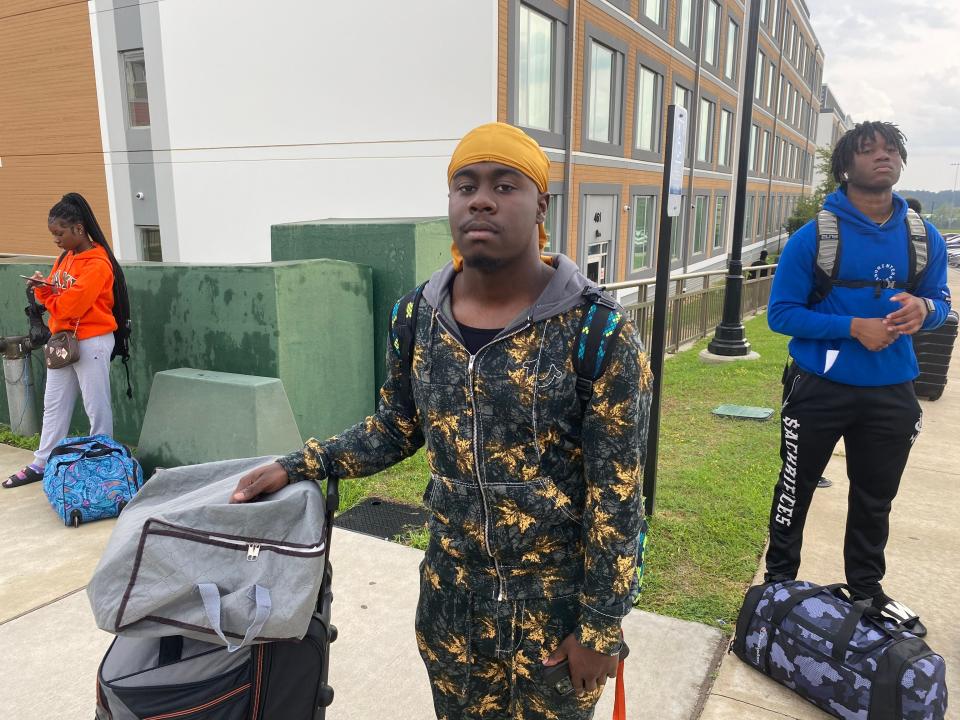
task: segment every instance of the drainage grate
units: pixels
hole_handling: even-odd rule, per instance
[[[769,419],[773,414],[773,409],[769,408],[736,405],[730,404],[723,404],[712,410],[713,414],[723,417],[738,419],[747,419],[759,421],[763,421]]]
[[[431,514],[425,508],[407,505],[377,498],[368,498],[336,517],[335,526],[379,538],[390,540],[410,529],[421,528],[428,520]]]

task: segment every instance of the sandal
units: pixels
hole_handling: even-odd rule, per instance
[[[15,488],[43,480],[43,473],[37,471],[29,465],[11,476],[6,480],[2,484],[4,488],[9,489]]]

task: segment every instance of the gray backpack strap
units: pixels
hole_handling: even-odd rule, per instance
[[[910,266],[908,278],[909,290],[914,290],[919,284],[920,279],[926,269],[928,262],[928,241],[926,227],[921,217],[913,210],[908,208],[905,220],[909,237],[909,256]]]
[[[814,271],[814,286],[807,303],[811,305],[821,302],[830,292],[839,271],[839,261],[841,245],[838,220],[835,214],[826,210],[820,210],[816,216],[817,240],[817,253]]]

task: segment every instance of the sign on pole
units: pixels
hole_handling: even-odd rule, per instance
[[[665,164],[669,169],[667,215],[671,217],[676,217],[681,213],[682,191],[688,116],[687,110],[683,106],[671,105],[668,111],[673,116],[673,139],[671,145],[668,149],[669,157],[669,165]]]

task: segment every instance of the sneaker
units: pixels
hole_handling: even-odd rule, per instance
[[[910,632],[918,637],[923,637],[927,634],[927,630],[920,620],[918,614],[902,603],[892,599],[883,592],[873,598],[872,605],[888,617],[894,619]]]

